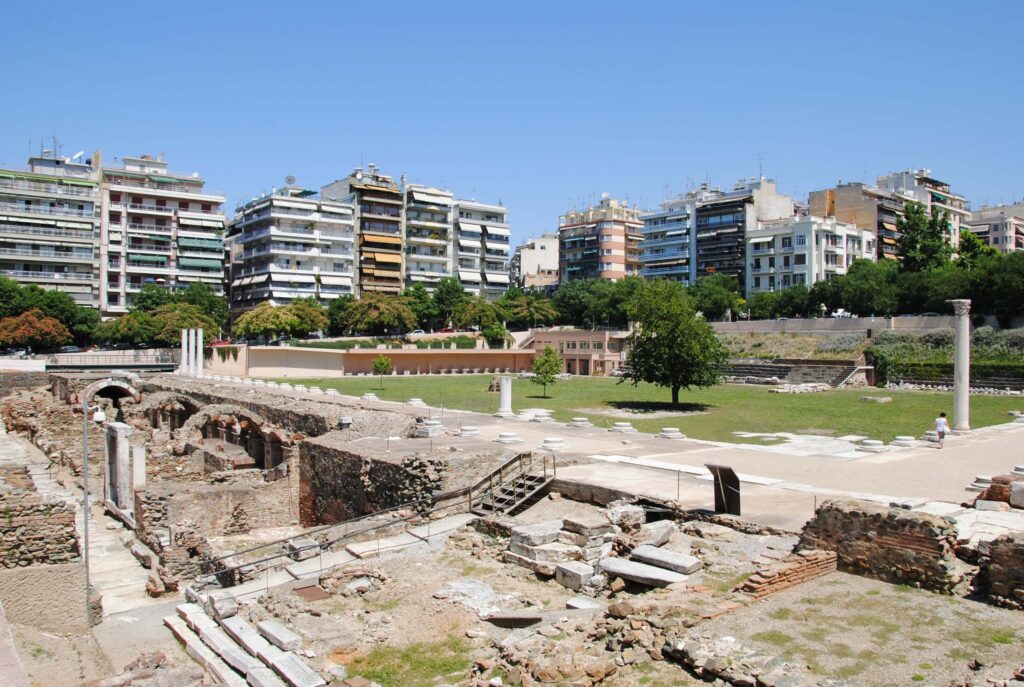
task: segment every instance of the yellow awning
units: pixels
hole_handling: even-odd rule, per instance
[[[891,231],[898,231],[898,229],[896,225],[890,222],[882,222],[882,226]]]
[[[879,238],[882,242],[891,245],[896,245],[897,241],[894,239],[890,237],[883,236]]]
[[[383,263],[401,264],[401,256],[396,254],[381,253],[379,252],[374,254],[376,262]]]
[[[373,231],[371,229],[370,232],[363,233],[363,242],[370,242],[397,245],[401,245],[402,241],[401,237],[395,236],[386,236],[369,233]]]

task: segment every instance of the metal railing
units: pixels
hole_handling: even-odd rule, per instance
[[[95,276],[91,273],[65,272],[53,272],[37,271],[15,270],[1,269],[0,273],[9,276],[21,278],[33,278],[49,280],[88,281],[95,280]]]
[[[22,180],[0,179],[0,188],[7,188],[21,190],[36,191],[55,194],[78,196],[96,196],[98,193],[98,187],[89,187],[75,186],[60,184],[52,184]]]
[[[0,210],[15,212],[34,214],[66,216],[77,217],[91,218],[95,217],[95,210],[81,210],[74,208],[55,206],[48,207],[23,205],[9,202],[0,202]]]
[[[42,227],[30,227],[19,225],[0,223],[0,232],[7,232],[27,235],[46,236],[52,236],[70,238],[77,238],[85,240],[91,240],[97,237],[96,232],[92,230],[74,230],[54,229]]]

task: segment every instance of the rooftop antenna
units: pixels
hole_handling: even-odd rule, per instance
[[[763,169],[765,154],[764,152],[760,152],[756,155],[758,155],[758,176],[759,180],[763,178]]]
[[[295,184],[296,180],[296,179],[293,175],[289,175],[285,177],[285,179],[286,185],[291,186]]]

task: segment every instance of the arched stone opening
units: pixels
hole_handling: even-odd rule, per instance
[[[215,405],[200,409],[185,422],[178,434],[184,441],[203,446],[208,458],[208,469],[243,469],[252,468],[268,470],[276,467],[285,460],[284,447],[293,443],[290,435],[283,430],[269,426],[259,415],[238,406],[226,405]]]
[[[118,422],[124,422],[124,411],[122,399],[130,399],[131,402],[138,403],[142,398],[141,393],[125,380],[110,378],[105,378],[89,385],[81,392],[81,398],[87,405],[98,399],[108,399],[114,411],[114,420]]]

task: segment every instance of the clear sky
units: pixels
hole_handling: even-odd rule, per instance
[[[556,228],[559,213],[608,193],[652,209],[664,196],[706,179],[724,187],[761,169],[786,192],[804,200],[810,190],[908,167],[927,167],[975,203],[1010,202],[1024,197],[1024,85],[1019,32],[1024,23],[1023,2],[667,2],[344,2],[177,2],[7,2],[0,31],[0,59],[6,75],[0,109],[0,162],[21,165],[43,136],[57,135],[65,155],[102,148],[105,158],[165,152],[172,171],[202,173],[211,189],[228,195],[228,208],[293,176],[313,189],[372,161],[397,178],[450,188],[457,196],[507,204],[515,241]]]

